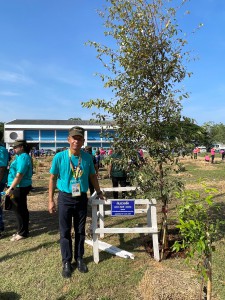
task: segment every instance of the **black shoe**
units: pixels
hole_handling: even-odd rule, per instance
[[[65,262],[63,265],[62,276],[65,278],[70,278],[72,274],[72,267],[70,262]]]
[[[78,270],[82,273],[87,273],[88,271],[88,269],[85,263],[84,263],[82,258],[78,258],[76,262],[77,262],[77,266]]]

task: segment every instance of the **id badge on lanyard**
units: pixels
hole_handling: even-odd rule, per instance
[[[71,180],[72,193],[72,197],[74,197],[81,196],[81,192],[80,183],[75,180]]]

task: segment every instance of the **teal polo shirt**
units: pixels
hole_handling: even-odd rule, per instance
[[[8,178],[8,186],[10,186],[15,178],[17,173],[23,174],[22,180],[20,182],[17,186],[18,187],[27,187],[31,185],[32,185],[32,177],[33,171],[31,157],[26,153],[22,153],[18,155],[17,154],[14,160],[12,162],[10,166]]]
[[[121,157],[122,159],[122,154],[120,153],[113,153],[111,156],[111,161],[112,165],[111,174],[113,177],[125,177],[126,175],[125,171],[121,168],[120,163]]]
[[[69,150],[65,150],[58,153],[53,157],[52,165],[50,170],[50,174],[58,175],[57,182],[57,187],[60,191],[68,193],[72,193],[72,181],[75,181],[71,168],[69,154]],[[78,177],[76,181],[80,184],[80,190],[85,193],[88,191],[89,185],[89,175],[95,174],[95,170],[92,157],[90,154],[85,152],[81,150],[80,153],[81,157],[80,166],[81,172],[80,177]],[[74,156],[72,153],[71,157],[73,165],[76,167],[78,166],[79,156]]]
[[[6,169],[8,165],[8,161],[9,157],[8,152],[5,147],[0,144],[0,167],[6,167]],[[1,182],[1,183],[5,184],[7,181],[7,170],[6,170]]]

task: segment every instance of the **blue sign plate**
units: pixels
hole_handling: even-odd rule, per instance
[[[135,200],[131,200],[123,199],[125,200],[119,199],[121,200],[113,200],[115,199],[111,200],[111,216],[134,216],[135,214]]]

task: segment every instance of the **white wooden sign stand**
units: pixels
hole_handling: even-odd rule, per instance
[[[98,234],[103,239],[105,233],[147,233],[152,234],[153,245],[154,259],[158,261],[160,260],[159,252],[158,237],[157,217],[156,210],[156,199],[147,200],[149,199],[135,199],[135,205],[145,205],[145,208],[141,209],[135,209],[135,213],[147,213],[147,227],[123,228],[106,228],[104,225],[104,215],[111,215],[111,206],[109,210],[104,210],[104,205],[111,205],[111,199],[103,200],[97,199],[96,191],[90,198],[89,203],[92,207],[92,220],[93,242],[93,252],[94,262],[97,263],[99,262],[99,247]],[[103,188],[102,190],[103,192],[116,191],[129,191],[136,190],[136,187],[120,187],[116,188]]]

